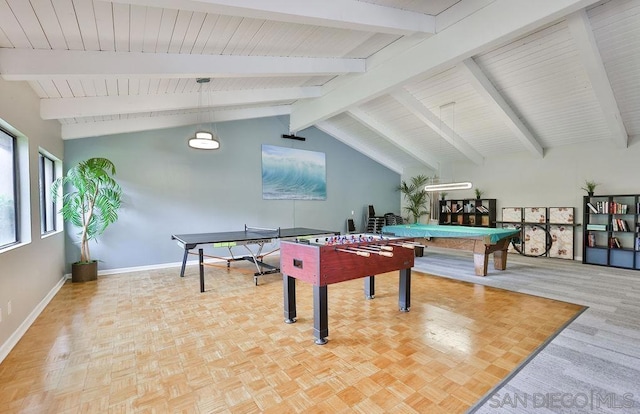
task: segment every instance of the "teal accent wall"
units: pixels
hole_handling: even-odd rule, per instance
[[[186,145],[195,130],[193,126],[65,141],[64,171],[79,161],[92,157],[106,157],[115,163],[117,170],[116,178],[123,188],[124,202],[118,222],[108,229],[91,248],[93,258],[100,260],[99,269],[104,270],[175,263],[182,261],[182,251],[170,237],[175,234],[241,230],[245,225],[267,227],[309,227],[346,232],[346,219],[353,217],[358,230],[363,230],[367,205],[373,204],[378,215],[390,212],[400,215],[400,194],[396,189],[400,182],[399,175],[315,128],[310,128],[297,134],[308,139],[304,142],[280,138],[288,132],[288,117],[267,118],[219,123],[216,127],[221,143],[221,149],[216,151],[194,150]],[[327,181],[327,197],[326,201],[262,200],[261,149],[262,143],[326,153]],[[67,227],[66,248],[67,264],[78,260],[79,250],[75,242],[77,229]],[[208,249],[208,253],[224,256],[229,255],[228,249]],[[244,255],[243,248],[237,248],[238,253]]]

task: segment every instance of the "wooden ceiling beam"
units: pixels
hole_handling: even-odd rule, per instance
[[[449,69],[465,59],[471,57],[523,35],[543,25],[557,20],[597,2],[599,0],[538,0],[534,2],[527,0],[496,0],[442,31],[399,53],[394,57],[362,74],[351,76],[351,81],[342,87],[331,90],[320,98],[293,104],[290,124],[290,130],[295,132],[367,102],[411,81]]]
[[[282,103],[320,96],[320,87],[300,87],[296,88],[264,89],[258,90],[240,90],[205,92],[201,96],[199,92],[193,93],[160,94],[156,95],[133,95],[72,98],[53,98],[40,100],[40,114],[42,119],[56,119],[75,118],[93,116],[103,116],[191,109],[200,107],[205,108]]]
[[[249,56],[205,55],[101,51],[14,49],[0,49],[0,72],[4,80],[23,81],[61,79],[78,79],[151,78],[189,78],[206,77],[217,78],[299,76],[318,76],[365,72],[366,61],[362,59]]]
[[[276,1],[254,0],[100,0],[116,3],[200,12],[270,20],[291,23],[303,24],[353,30],[400,35],[406,35],[418,32],[427,33],[435,33],[435,17],[430,15],[353,0],[282,0]]]
[[[71,124],[62,124],[61,133],[63,139],[75,139],[123,133],[137,132],[193,125],[203,123],[199,113],[184,113],[180,114],[165,115],[94,121],[90,120],[81,123]],[[277,106],[250,108],[234,109],[214,111],[207,116],[205,124],[221,122],[286,115],[290,115],[290,105],[285,105]],[[185,136],[185,140],[189,137]]]
[[[412,157],[429,168],[437,170],[439,165],[437,160],[430,156],[421,153],[421,151],[408,145],[405,143],[406,139],[400,135],[388,125],[376,119],[361,109],[355,108],[347,112],[347,114],[361,123]]]
[[[476,91],[482,96],[485,102],[503,121],[528,151],[537,158],[542,158],[544,154],[543,148],[530,130],[524,124],[515,112],[491,82],[482,70],[472,58],[468,58],[458,67],[465,72],[467,78]]]
[[[596,42],[586,11],[582,10],[567,16],[567,21],[569,29],[574,39],[587,74],[598,102],[603,112],[609,131],[611,131],[611,138],[620,148],[627,148],[629,139],[627,131],[622,121],[622,117]]]

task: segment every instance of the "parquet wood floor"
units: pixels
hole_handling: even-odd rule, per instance
[[[281,275],[262,276],[259,287],[245,271],[207,268],[207,292],[200,294],[196,267],[191,267],[182,279],[175,268],[99,277],[98,281],[79,284],[67,282],[0,366],[0,413],[289,413],[385,413],[447,413],[464,412],[510,373],[553,334],[582,310],[581,306],[413,272],[411,311],[405,314],[397,310],[397,273],[377,276],[375,300],[364,300],[362,279],[329,286],[329,343],[323,346],[314,345],[312,332],[313,318],[311,286],[298,282],[298,323],[284,324]]]

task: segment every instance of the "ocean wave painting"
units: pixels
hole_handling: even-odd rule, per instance
[[[263,199],[279,200],[288,199],[311,200],[326,200],[326,167],[325,154],[321,152],[310,151],[267,145],[262,145],[262,171]]]

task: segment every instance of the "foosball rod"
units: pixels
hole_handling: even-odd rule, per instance
[[[349,250],[353,248],[346,249],[336,248],[335,247],[335,251],[341,252],[354,254],[365,257],[370,257],[370,253],[366,251],[363,251]]]
[[[377,254],[382,256],[389,257],[393,257],[393,253],[388,251],[384,251],[377,249],[375,249],[372,245],[371,247],[367,246],[361,246],[357,247],[351,247],[351,249],[365,251]]]
[[[394,248],[386,246],[384,246],[388,248],[382,248],[384,247],[382,246],[376,245],[361,245],[356,247],[378,253],[381,252],[392,252]]]

